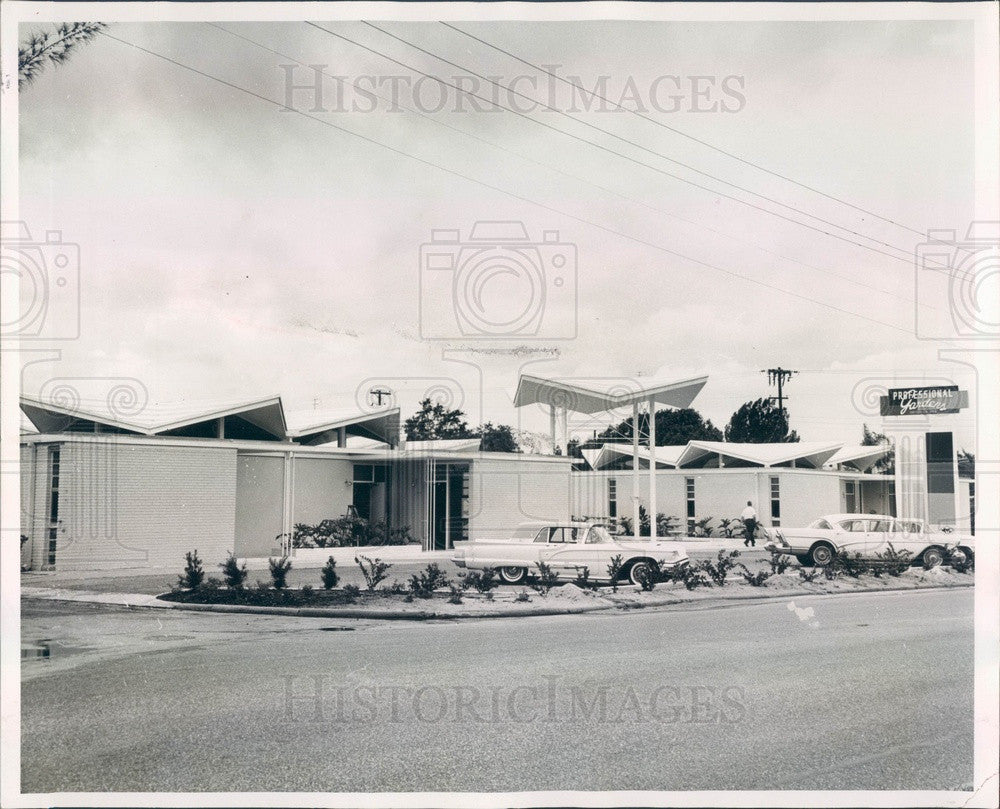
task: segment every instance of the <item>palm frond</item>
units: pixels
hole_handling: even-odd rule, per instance
[[[60,64],[66,61],[76,47],[90,40],[107,27],[107,23],[95,22],[74,22],[72,23],[60,23],[53,31],[33,32],[25,43],[19,46],[19,87],[24,87],[36,79],[47,63]]]

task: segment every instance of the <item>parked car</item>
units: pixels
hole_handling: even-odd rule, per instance
[[[890,544],[897,551],[909,551],[915,563],[921,563],[928,567],[939,565],[957,548],[971,559],[974,551],[974,539],[969,535],[930,529],[922,520],[890,517],[885,515],[835,514],[821,517],[805,528],[791,529],[766,529],[771,539],[763,546],[773,553],[793,555],[803,564],[823,566],[829,564],[837,552],[858,553],[864,558],[872,559],[888,550]]]
[[[625,536],[612,536],[603,524],[596,522],[568,522],[528,522],[520,524],[508,538],[500,540],[480,540],[456,542],[453,560],[458,566],[472,569],[495,568],[503,582],[511,584],[523,583],[539,562],[546,564],[560,577],[574,577],[587,567],[590,580],[610,581],[607,569],[613,557],[620,555],[623,562],[620,577],[638,585],[645,572],[668,574],[689,561],[686,550],[675,542],[664,542]]]

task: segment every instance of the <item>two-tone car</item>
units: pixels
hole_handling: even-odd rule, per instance
[[[523,583],[530,574],[537,573],[539,563],[545,564],[561,578],[574,578],[586,568],[590,581],[610,581],[608,568],[614,557],[622,557],[619,578],[639,585],[647,573],[665,576],[689,562],[687,552],[675,541],[651,541],[647,538],[611,535],[603,523],[567,521],[563,522],[522,522],[507,538],[492,540],[478,540],[456,542],[453,560],[459,567],[473,569],[494,568],[504,583],[515,584]]]
[[[974,547],[973,537],[962,534],[932,529],[920,520],[873,514],[833,514],[818,518],[805,528],[767,528],[770,539],[764,547],[771,552],[795,556],[802,564],[822,566],[829,565],[837,553],[857,554],[866,559],[874,559],[889,550],[890,545],[897,552],[908,551],[913,561],[931,567],[942,564],[957,548],[971,559]]]

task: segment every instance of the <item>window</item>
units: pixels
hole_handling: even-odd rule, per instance
[[[609,517],[613,518],[617,518],[617,482],[615,478],[609,478],[607,482],[608,512]]]
[[[535,543],[544,543],[548,542],[550,531],[552,529],[546,528],[542,528],[538,533],[534,540]]]
[[[780,478],[775,476],[770,478],[770,504],[772,525],[776,527],[780,525]]]
[[[612,542],[612,540],[606,529],[602,527],[595,526],[590,528],[586,538],[586,544],[603,544]]]
[[[869,531],[869,520],[846,520],[840,523],[840,527],[846,532],[859,533],[863,533]]]
[[[848,513],[855,513],[859,510],[857,509],[856,490],[856,482],[852,480],[843,480],[844,492],[844,501],[845,505],[844,510]]]
[[[975,535],[975,482],[969,482],[969,507],[970,529],[971,534]]]
[[[695,506],[695,478],[686,478],[687,524],[689,534],[694,534],[695,526],[695,517],[696,513]]]
[[[812,523],[808,528],[815,529],[828,530],[832,530],[832,526],[827,520],[820,518]]]
[[[56,563],[56,557],[58,537],[59,511],[60,465],[60,448],[56,446],[49,449],[49,517],[47,533],[46,564],[53,567]]]

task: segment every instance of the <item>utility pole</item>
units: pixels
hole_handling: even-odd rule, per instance
[[[778,393],[777,397],[768,397],[772,401],[777,400],[779,411],[784,412],[784,403],[785,397],[783,393],[783,385],[785,381],[790,381],[792,375],[797,374],[798,371],[779,368],[762,369],[760,373],[767,373],[769,385],[777,385]]]

